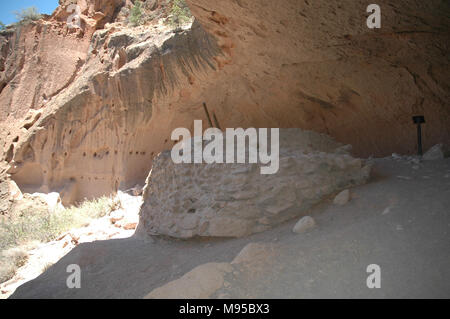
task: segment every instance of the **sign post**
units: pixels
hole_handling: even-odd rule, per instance
[[[413,116],[413,121],[417,126],[418,144],[418,155],[421,156],[423,155],[422,142],[422,135],[421,124],[425,124],[425,120],[424,116]]]

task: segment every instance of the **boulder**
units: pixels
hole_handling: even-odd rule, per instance
[[[144,203],[141,208],[137,234],[164,235],[180,238],[188,238],[196,236],[215,237],[239,237],[263,231],[292,218],[301,215],[308,209],[321,201],[325,197],[348,187],[365,183],[369,176],[370,166],[342,151],[342,146],[327,136],[298,129],[281,129],[280,134],[280,166],[277,174],[265,175],[260,174],[260,164],[174,164],[170,152],[163,152],[155,160],[143,194]]]

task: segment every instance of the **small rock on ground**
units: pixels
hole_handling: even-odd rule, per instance
[[[337,205],[342,206],[348,203],[350,199],[350,191],[348,190],[344,190],[336,196],[334,200],[334,204]]]
[[[301,218],[294,227],[293,230],[294,233],[303,233],[315,227],[316,225],[315,221],[312,217],[308,216],[304,216],[306,217]]]
[[[232,264],[241,264],[246,263],[246,264],[258,261],[259,260],[267,260],[274,252],[276,248],[276,245],[271,243],[249,243],[244,247],[231,263]]]
[[[433,160],[439,160],[444,159],[444,154],[442,148],[443,145],[441,144],[437,144],[428,150],[423,156],[423,160],[428,160],[426,161]]]
[[[228,263],[207,263],[199,266],[178,279],[170,282],[163,286],[154,290],[143,298],[146,299],[176,299],[180,298],[187,299],[204,299],[211,298],[209,297],[224,285],[224,274],[232,272],[232,266]]]

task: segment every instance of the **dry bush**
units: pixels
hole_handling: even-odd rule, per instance
[[[46,209],[29,207],[7,219],[0,221],[0,252],[3,252],[0,257],[0,282],[6,281],[13,277],[17,269],[21,267],[25,263],[28,256],[26,250],[12,247],[19,247],[31,242],[36,241],[45,243],[54,240],[67,231],[84,226],[94,219],[97,219],[105,216],[111,212],[121,208],[121,204],[119,200],[111,197],[100,197],[102,198],[84,202],[78,206],[73,206],[67,209],[56,209],[53,213]]]
[[[0,258],[0,283],[7,281],[14,277],[18,268],[24,266],[29,257],[27,251],[21,248],[12,248],[2,252],[2,256]]]
[[[33,6],[33,7],[24,8],[19,11],[15,11],[14,14],[19,24],[29,23],[29,22],[38,20],[43,16],[39,13],[37,8]]]

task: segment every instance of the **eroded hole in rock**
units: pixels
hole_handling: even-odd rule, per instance
[[[41,115],[41,113],[37,113],[34,117],[32,121],[24,124],[23,129],[24,127],[27,131],[28,130],[40,119]]]
[[[15,145],[11,144],[6,154],[6,158],[5,159],[8,163],[12,161],[14,153],[14,146]]]
[[[0,95],[5,87],[6,87],[7,83],[3,82],[1,82],[0,85]],[[1,71],[3,71],[2,69]]]

